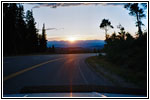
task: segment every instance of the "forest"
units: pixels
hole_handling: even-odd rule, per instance
[[[136,20],[135,25],[136,26],[138,30],[136,36],[132,36],[129,32],[126,32],[124,27],[120,24],[116,27],[121,31],[117,33],[115,32],[111,34],[108,34],[108,30],[114,27],[109,20],[110,19],[103,19],[100,25],[100,29],[103,29],[105,32],[106,39],[105,40],[106,44],[104,46],[103,50],[100,51],[106,53],[106,60],[123,68],[132,70],[131,72],[135,73],[135,74],[140,72],[142,74],[138,77],[140,81],[141,80],[147,80],[147,58],[147,32],[146,30],[142,30],[142,26],[145,25],[142,23],[142,19],[145,18],[146,18],[146,13],[147,5],[146,3],[142,4],[138,3],[129,3],[124,6],[125,9],[129,10],[129,15],[133,16]]]
[[[11,55],[29,54],[34,53],[43,52],[46,50],[47,46],[46,33],[45,29],[45,25],[43,25],[42,34],[43,35],[39,34],[39,30],[36,28],[36,24],[35,20],[33,16],[33,12],[32,10],[28,10],[25,14],[24,9],[24,8],[22,4],[10,3],[4,3],[3,6],[3,52],[4,56]]]

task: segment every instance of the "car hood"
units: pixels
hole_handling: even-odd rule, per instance
[[[143,89],[132,88],[120,87],[105,86],[93,85],[68,85],[64,86],[64,85],[62,86],[27,86],[22,88],[19,93],[9,94],[4,94],[4,97],[146,97],[147,95],[147,90]]]
[[[80,92],[76,93],[34,93],[20,94],[5,94],[4,97],[26,97],[24,98],[29,97],[147,97],[144,95],[138,95],[124,94],[120,94],[108,93],[104,93],[92,92],[78,93]]]

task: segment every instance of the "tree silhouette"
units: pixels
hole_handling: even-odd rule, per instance
[[[27,33],[26,37],[28,41],[27,40],[28,44],[28,50],[31,52],[36,52],[38,47],[38,36],[36,26],[35,27],[36,24],[35,19],[34,21],[32,10],[30,11],[29,9],[26,14],[26,19]]]
[[[3,37],[3,51],[4,55],[10,54],[10,50],[9,52],[10,46],[9,41],[12,41],[10,40],[11,38],[9,40],[9,36],[7,39],[7,35],[8,37],[10,33],[9,34],[10,28],[11,27],[8,27],[9,20],[8,22],[9,18],[8,20],[9,16],[8,17],[9,13],[9,6],[8,8],[9,4],[8,3],[4,3],[3,6],[3,34],[4,32]],[[9,28],[9,29],[8,30],[8,28]]]
[[[17,10],[16,21],[16,37],[17,35],[16,40],[17,50],[19,54],[22,53],[26,53],[26,52],[27,42],[26,44],[27,41],[25,37],[26,37],[26,24],[24,18],[25,18],[24,14],[24,10],[23,5],[19,4],[17,4],[18,8]]]
[[[52,45],[52,53],[55,53],[55,47],[56,46]]]
[[[99,27],[101,28],[99,29],[104,29],[105,30],[105,34],[107,38],[107,31],[110,29],[108,28],[113,28],[113,26],[112,26],[110,21],[108,20],[110,19],[103,19]]]
[[[26,13],[26,16],[24,13],[24,9],[22,4],[12,3],[4,3],[3,6],[3,47],[4,55],[15,55],[31,53],[35,53],[39,51],[45,51],[46,45],[46,39],[45,28],[43,28],[43,32],[42,35],[39,35],[35,25],[36,25],[36,23],[34,19],[32,10],[30,11],[29,9]],[[45,50],[42,50],[43,49]]]
[[[142,5],[144,10],[148,9],[147,8],[147,3],[141,3],[141,5]]]
[[[120,67],[128,69],[133,71],[134,72],[146,73],[143,75],[146,75],[147,67],[147,49],[147,32],[146,32],[140,37],[134,38],[130,33],[126,32],[123,26],[122,25],[118,25],[119,30],[120,28],[120,33],[119,31],[117,35],[115,32],[108,37],[107,38],[105,41],[107,42],[104,47],[103,50],[107,55],[106,54],[105,59],[115,64],[120,66]],[[142,79],[146,80],[146,77],[144,76],[138,76]]]
[[[42,52],[42,35],[40,34],[38,34],[38,51],[41,52]]]
[[[17,29],[16,25],[17,11],[18,9],[17,4],[13,3],[4,3],[3,8],[4,8],[3,13],[3,35],[4,39],[3,41],[4,47],[3,51],[4,49],[4,55],[9,55],[16,54],[17,52],[17,47],[16,43],[18,42],[16,40],[17,38],[16,30],[17,31],[16,27]]]
[[[146,17],[145,12],[144,14],[144,9],[147,8],[147,4],[145,3],[142,4],[144,8],[140,8],[139,4],[137,3],[129,3],[127,4],[123,7],[130,11],[129,14],[130,15],[136,17],[136,25],[138,28],[138,35],[141,36],[142,35],[142,31],[141,26],[144,25],[141,20],[142,20],[142,18]]]
[[[119,36],[121,40],[125,40],[126,33],[124,27],[120,24],[116,27],[120,29],[120,32],[118,32],[119,34]]]
[[[46,36],[45,24],[43,24],[42,32],[41,41],[41,47],[42,51],[46,51],[47,47],[47,43]]]

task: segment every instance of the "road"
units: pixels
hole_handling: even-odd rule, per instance
[[[43,86],[52,85],[50,86],[57,85],[104,85],[108,86],[107,85],[111,86],[112,84],[111,82],[106,79],[102,76],[101,77],[96,75],[88,66],[85,62],[86,57],[94,56],[97,54],[59,54],[61,55],[55,54],[57,55],[46,55],[22,56],[8,57],[4,57],[3,60],[3,92],[4,94],[11,93],[19,93],[21,89],[25,86]]]

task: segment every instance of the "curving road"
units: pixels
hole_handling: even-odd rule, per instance
[[[88,66],[85,62],[86,57],[94,56],[97,54],[60,54],[58,55],[46,55],[26,56],[6,57],[3,58],[3,92],[4,94],[11,93],[19,93],[20,89],[24,87],[25,86],[43,86],[52,85],[50,86],[57,85],[103,85],[110,86],[113,84],[112,83],[103,77],[97,76]]]

